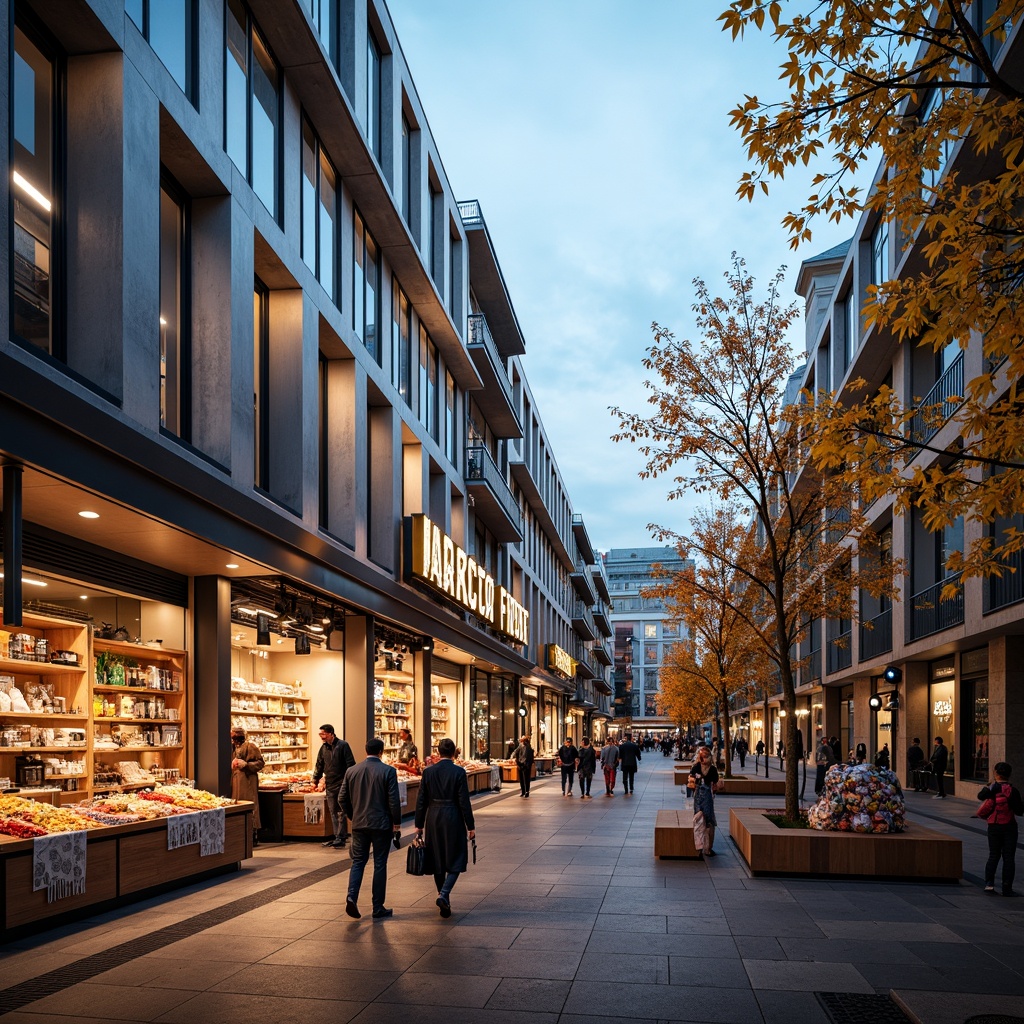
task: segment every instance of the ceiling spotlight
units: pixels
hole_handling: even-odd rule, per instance
[[[270,646],[269,617],[265,614],[258,614],[256,618],[256,642],[257,646]]]
[[[77,514],[81,517],[87,519],[96,519],[100,518],[99,513],[89,510],[82,510]]]
[[[427,652],[432,651],[434,646],[432,638],[428,637],[424,637],[422,641],[422,651]]]
[[[238,563],[227,563],[225,567],[232,570],[240,568]]]

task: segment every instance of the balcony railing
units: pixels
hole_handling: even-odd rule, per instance
[[[892,650],[892,607],[861,623],[859,629],[859,661],[866,661]]]
[[[521,533],[523,528],[523,515],[511,490],[486,447],[475,445],[467,447],[467,462],[466,479],[470,481],[480,481],[486,483],[495,499],[501,506],[512,523],[517,524]]]
[[[963,399],[963,352],[961,352],[943,374],[920,404],[912,422],[912,441],[922,444],[930,440],[961,404]]]
[[[483,314],[474,313],[469,315],[468,319],[470,347],[479,346],[485,351],[494,371],[494,378],[499,384],[509,404],[513,405],[513,397],[512,386],[507,374],[506,363],[499,351],[486,320]]]
[[[829,674],[850,668],[852,664],[852,630],[847,630],[830,638],[826,646],[826,670]]]
[[[1024,552],[1018,551],[1001,560],[1007,568],[1000,577],[992,576],[986,582],[984,600],[984,612],[988,612],[1014,604],[1024,599]]]
[[[472,224],[483,224],[483,218],[481,208],[478,200],[457,202],[459,213],[464,225],[468,226]]]
[[[817,648],[809,652],[801,673],[804,684],[820,680],[821,676],[821,649]]]
[[[964,595],[960,575],[956,574],[913,596],[909,603],[908,630],[907,641],[911,642],[963,623],[964,619]],[[951,584],[956,584],[955,596],[945,600],[941,598],[942,589]]]

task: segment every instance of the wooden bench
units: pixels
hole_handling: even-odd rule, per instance
[[[698,854],[694,839],[692,811],[689,807],[680,810],[670,809],[661,809],[657,811],[654,841],[654,855],[658,858],[696,858]]]

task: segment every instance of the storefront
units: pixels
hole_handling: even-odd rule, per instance
[[[985,784],[990,779],[990,754],[989,749],[990,735],[988,646],[973,650],[964,652],[960,657],[960,682],[963,699],[961,721],[961,737],[960,748],[963,752],[963,760],[959,767],[959,778]]]
[[[929,743],[926,756],[930,756],[936,738],[941,737],[949,751],[946,775],[948,778],[954,775],[957,752],[954,724],[957,720],[956,709],[956,673],[954,656],[950,656],[929,663],[928,672],[928,680]]]

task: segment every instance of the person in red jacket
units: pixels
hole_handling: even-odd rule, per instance
[[[1017,816],[1024,814],[1024,802],[1019,791],[1009,781],[1013,767],[1006,762],[998,762],[994,767],[995,781],[980,791],[977,797],[984,802],[974,816],[987,819],[989,855],[985,868],[985,892],[995,894],[995,873],[998,863],[1002,858],[1002,892],[1004,896],[1013,897],[1021,895],[1013,889],[1015,873],[1015,853],[1018,836]]]

